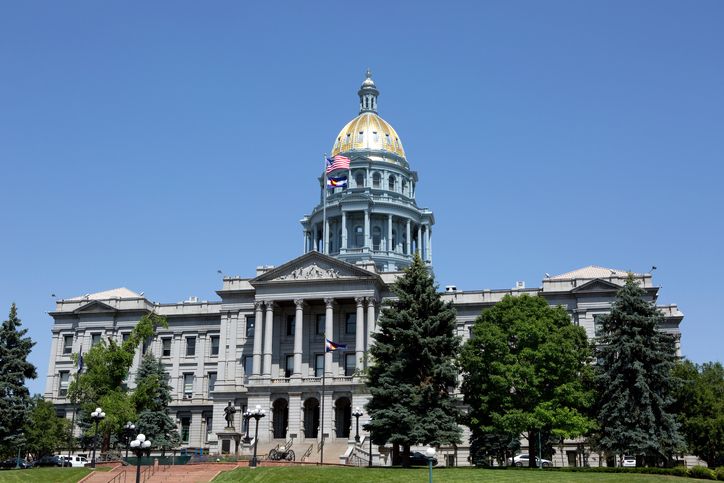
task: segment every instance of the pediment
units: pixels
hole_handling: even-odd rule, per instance
[[[98,301],[90,301],[89,303],[82,306],[73,311],[76,313],[100,313],[117,312],[117,309],[105,303]]]
[[[583,284],[570,291],[575,293],[582,292],[604,292],[608,293],[617,291],[622,287],[614,283],[601,279],[594,279]]]
[[[332,281],[356,279],[373,279],[380,278],[377,274],[317,252],[310,252],[250,280],[250,284],[254,285],[259,283],[270,282],[293,282],[316,281]]]

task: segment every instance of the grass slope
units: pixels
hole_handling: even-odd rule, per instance
[[[261,482],[265,483],[308,482],[372,483],[383,482],[422,482],[428,479],[428,468],[403,469],[399,468],[346,468],[338,467],[292,466],[290,467],[260,467],[255,469],[241,468],[220,474],[213,483],[236,482]],[[469,482],[550,483],[608,482],[643,483],[680,483],[700,481],[692,479],[668,476],[629,474],[581,473],[533,470],[489,470],[473,468],[442,468],[433,470],[433,482]]]
[[[86,468],[55,468],[50,467],[43,468],[20,470],[6,470],[0,471],[0,483],[13,482],[27,482],[50,483],[75,483],[92,471]]]

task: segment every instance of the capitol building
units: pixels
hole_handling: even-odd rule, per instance
[[[416,189],[419,179],[395,129],[378,114],[378,90],[369,71],[359,90],[359,113],[333,138],[331,154],[349,157],[348,186],[326,190],[324,174],[309,183],[320,192],[319,204],[301,219],[304,253],[277,267],[262,265],[245,277],[222,277],[215,301],[202,301],[195,298],[176,303],[156,303],[129,289],[119,288],[56,301],[53,317],[51,348],[44,396],[69,420],[77,409],[67,398],[67,388],[76,371],[72,356],[106,339],[124,340],[143,315],[154,312],[168,318],[169,328],[159,328],[156,338],[138,349],[127,385],[132,388],[143,353],[150,352],[160,359],[169,374],[174,398],[169,411],[177,423],[184,449],[213,454],[248,454],[247,429],[241,413],[258,405],[268,414],[258,422],[258,450],[262,455],[275,446],[293,446],[297,460],[319,461],[323,434],[325,462],[389,463],[389,448],[370,446],[367,432],[360,429],[361,442],[356,445],[353,407],[363,408],[370,397],[363,378],[368,361],[366,357],[383,303],[392,296],[391,286],[417,253],[432,267],[434,213],[417,202]],[[542,279],[539,287],[526,287],[520,282],[515,288],[460,291],[450,286],[440,295],[457,310],[457,334],[467,339],[476,316],[509,294],[541,295],[551,304],[566,307],[574,323],[584,327],[590,339],[599,335],[598,316],[608,313],[616,292],[625,282],[628,272],[592,265]],[[462,445],[439,448],[441,465],[468,465],[467,430]],[[679,337],[683,315],[675,305],[658,305],[666,323],[660,328]],[[553,462],[558,466],[577,464],[579,447],[573,441]],[[649,273],[634,274],[651,301],[657,301],[659,289]],[[230,403],[237,410],[232,427],[228,428],[224,411]],[[325,336],[347,348],[325,353]],[[361,429],[368,417],[365,411],[359,421]],[[322,376],[327,388],[322,391]]]

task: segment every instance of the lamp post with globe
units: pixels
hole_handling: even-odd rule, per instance
[[[359,407],[355,407],[354,411],[352,413],[352,417],[353,415],[356,419],[356,426],[355,443],[359,443],[360,439],[359,432],[359,418],[364,414],[360,408]]]
[[[425,454],[428,460],[429,470],[429,483],[432,483],[432,475],[433,461],[435,457],[436,453],[435,448],[431,447],[428,447],[425,452]]]
[[[132,422],[128,421],[124,426],[123,430],[126,444],[126,461],[128,458],[129,446],[131,437],[135,431],[136,427]]]
[[[135,440],[130,443],[130,446],[133,450],[136,455],[137,459],[136,479],[136,483],[140,483],[140,478],[141,474],[140,470],[141,462],[141,458],[144,451],[148,449],[151,445],[151,441],[146,439],[145,434],[138,434]]]
[[[98,428],[99,422],[103,420],[106,415],[99,406],[95,411],[91,413],[91,418],[95,423],[95,434],[93,440],[93,453],[91,467],[94,468],[96,467],[96,451],[98,432]]]
[[[250,430],[250,420],[252,416],[252,415],[251,411],[247,409],[242,415],[246,428],[246,434],[243,440],[245,444],[248,444],[251,440],[249,432]]]
[[[256,406],[251,412],[251,417],[255,419],[256,423],[255,430],[254,445],[253,456],[249,466],[253,468],[257,466],[257,456],[258,434],[258,430],[259,420],[265,417],[265,410],[261,409],[260,405],[256,405]]]

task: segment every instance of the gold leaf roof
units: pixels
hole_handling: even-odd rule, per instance
[[[374,112],[363,112],[344,126],[336,138],[331,153],[331,155],[358,150],[364,150],[387,151],[405,159],[405,152],[398,134],[390,124]]]

